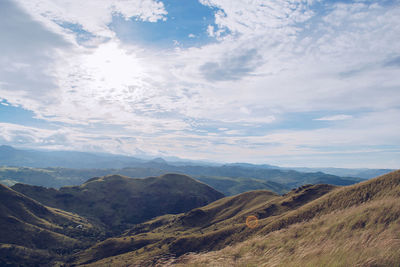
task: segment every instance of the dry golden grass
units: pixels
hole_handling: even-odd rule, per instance
[[[245,242],[216,251],[203,254],[192,254],[184,255],[166,265],[187,266],[400,266],[400,206],[397,198],[391,198],[361,205],[344,210],[331,213],[307,222],[294,224],[288,228],[273,232],[265,236],[257,236]]]
[[[244,242],[216,251],[200,254],[189,254],[170,260],[164,265],[189,266],[400,266],[400,172],[398,171],[382,177],[356,185],[338,189],[300,208],[285,215],[282,219],[283,223],[276,222],[272,225],[285,225],[288,227],[275,231],[273,226],[268,225],[254,237]],[[314,212],[314,216],[308,220],[310,211]],[[303,223],[298,219],[304,219]]]
[[[356,185],[336,188],[327,186],[306,186],[282,196],[278,196],[259,191],[219,200],[205,207],[180,215],[161,217],[137,226],[121,238],[132,238],[137,241],[142,240],[153,240],[148,244],[136,249],[128,246],[122,246],[124,251],[91,263],[90,266],[232,266],[400,266],[400,170]],[[118,239],[110,246],[100,246],[83,254],[90,259],[94,259],[93,255],[107,249],[119,248],[124,242]],[[245,226],[246,217],[255,214],[259,219],[259,225],[254,230]]]
[[[162,258],[166,255],[180,255],[192,251],[209,251],[223,248],[229,244],[243,241],[262,229],[261,225],[255,229],[251,229],[246,226],[246,218],[251,215],[255,215],[259,218],[266,218],[260,221],[264,225],[272,222],[294,208],[309,202],[330,191],[336,187],[324,185],[304,186],[284,196],[280,196],[269,191],[261,190],[244,193],[237,196],[220,199],[204,207],[193,210],[185,214],[162,216],[137,226],[129,231],[122,238],[114,238],[97,244],[93,247],[77,255],[75,263],[79,264],[86,263],[93,263],[91,266],[111,264],[117,266],[124,266],[128,263],[146,266],[153,264],[158,257]],[[135,243],[131,244],[124,239],[133,239]]]

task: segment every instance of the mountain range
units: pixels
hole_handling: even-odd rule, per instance
[[[161,158],[157,158],[149,161],[123,156],[77,152],[48,152],[16,149],[6,146],[0,146],[0,164],[8,165],[0,168],[0,183],[10,186],[17,183],[23,183],[40,186],[58,188],[65,186],[75,186],[80,185],[90,178],[116,174],[138,178],[163,175],[169,173],[176,173],[187,174],[212,187],[226,195],[233,195],[252,190],[270,190],[280,194],[287,192],[291,189],[306,184],[314,184],[323,183],[335,185],[349,185],[362,181],[362,178],[340,176],[319,172],[303,172],[265,164],[257,165],[246,163],[220,164],[207,164],[203,162],[196,164],[192,162],[168,162]],[[59,167],[61,166],[72,166],[79,167],[86,166],[82,169]],[[54,166],[52,167],[41,168],[37,166]],[[126,166],[122,168],[116,168],[119,166]],[[95,166],[100,168],[90,168]],[[117,166],[112,168],[107,166]],[[380,170],[384,172],[389,170]]]
[[[175,158],[171,161],[167,161],[162,158],[155,158],[149,161],[149,157],[136,157],[103,153],[94,153],[71,151],[46,151],[30,149],[19,149],[5,145],[0,145],[0,166],[42,168],[55,167],[81,169],[102,169],[145,168],[170,172],[178,172],[195,176],[204,175],[211,176],[234,177],[231,170],[246,170],[240,172],[241,177],[264,178],[259,175],[253,176],[246,173],[250,170],[253,174],[268,169],[278,169],[282,171],[294,171],[310,173],[321,172],[337,176],[367,179],[393,171],[392,169],[357,169],[335,168],[316,168],[294,167],[282,167],[266,164],[232,163],[226,164],[210,162],[187,160]],[[144,177],[162,174],[150,174],[146,173]]]

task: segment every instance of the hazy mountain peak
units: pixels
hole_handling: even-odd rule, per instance
[[[14,151],[15,150],[12,146],[6,145],[0,145],[0,150],[5,151]]]
[[[148,162],[152,163],[167,164],[168,162],[162,158],[160,157],[156,157],[158,158],[155,158]]]

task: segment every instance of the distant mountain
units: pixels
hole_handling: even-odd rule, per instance
[[[269,190],[279,194],[283,194],[290,191],[290,187],[271,181],[266,181],[261,179],[249,178],[234,178],[230,177],[204,176],[199,176],[195,178],[221,192],[227,196],[231,196],[239,194],[245,192],[256,190]]]
[[[333,168],[315,168],[297,167],[294,167],[290,168],[281,168],[284,169],[289,169],[296,170],[302,172],[322,172],[327,174],[338,175],[336,176],[356,177],[365,179],[369,179],[375,177],[386,174],[390,172],[394,171],[394,169],[371,169],[363,168],[359,169]]]
[[[222,165],[190,162],[169,162],[162,158],[156,158],[150,161],[124,156],[107,154],[60,151],[43,151],[15,149],[8,146],[0,146],[0,165],[16,166],[0,168],[0,182],[10,186],[17,182],[57,188],[68,185],[80,185],[91,177],[118,174],[138,178],[162,175],[168,173],[177,173],[186,174],[196,178],[228,195],[232,195],[252,190],[261,189],[271,190],[278,193],[282,193],[305,184],[314,184],[323,183],[335,185],[348,185],[364,181],[355,174],[369,178],[375,174],[381,174],[390,170],[369,170],[362,169],[358,170],[330,168],[324,169],[328,172],[340,173],[349,175],[338,176],[321,172],[311,168],[300,168],[303,172],[266,164],[260,165],[245,163],[235,163]],[[24,168],[17,166],[27,166],[36,167],[36,169]],[[50,168],[42,168],[45,166],[54,166]],[[68,167],[68,169],[59,167]]]
[[[162,216],[135,226],[120,237],[105,240],[75,255],[72,262],[89,266],[124,266],[128,264],[142,266],[247,266],[272,266],[278,263],[283,266],[398,266],[400,262],[400,235],[400,171],[396,171],[355,185],[340,187],[325,185],[307,185],[293,190],[282,196],[266,191],[254,191],[241,194],[237,196],[223,198],[204,207],[194,209],[184,214]]]
[[[209,177],[219,177],[242,178],[252,178],[277,183],[289,188],[294,188],[306,184],[311,184],[324,183],[336,185],[349,185],[365,180],[360,178],[350,177],[341,177],[320,172],[302,172],[291,170],[260,167],[252,167],[240,165],[233,165],[229,164],[220,166],[197,166],[193,165],[179,166],[164,165],[151,165],[150,167],[162,170],[168,172],[184,173],[196,177],[200,177],[204,176]],[[123,170],[129,172],[129,168]]]
[[[135,164],[144,162],[146,161],[137,158],[125,156],[102,153],[91,153],[71,151],[48,151],[30,150],[16,149],[10,146],[1,145],[0,148],[0,166],[31,167],[43,168],[48,167],[82,168],[122,168],[131,166]]]
[[[36,201],[29,198],[5,186],[0,185],[0,266],[25,266],[29,265],[34,266],[44,265],[64,253],[70,253],[75,249],[82,249],[91,244],[97,232],[93,226],[84,218],[75,214],[44,206]],[[77,229],[78,224],[81,228]]]
[[[0,148],[0,166],[29,167],[41,168],[56,167],[86,169],[105,169],[110,168],[114,169],[129,168],[148,168],[162,170],[165,172],[179,172],[191,175],[198,176],[204,175],[209,176],[232,177],[239,177],[239,176],[232,176],[232,172],[240,170],[240,177],[262,178],[265,179],[265,175],[261,175],[258,173],[267,170],[278,169],[282,171],[294,170],[300,172],[314,173],[319,172],[344,177],[353,177],[367,179],[393,171],[392,169],[356,169],[334,168],[318,168],[296,167],[281,167],[273,165],[263,164],[237,163],[223,164],[174,158],[169,157],[168,160],[159,157],[149,160],[149,157],[141,158],[103,153],[93,153],[70,151],[43,151],[28,149],[17,149],[10,146],[2,145]],[[256,175],[243,175],[246,170],[252,173],[256,172]]]
[[[34,185],[57,188],[69,185],[79,185],[83,183],[91,177],[98,177],[107,175],[118,174],[130,177],[142,178],[152,176],[157,176],[172,172],[177,169],[181,174],[185,171],[192,174],[193,177],[227,195],[234,195],[248,191],[261,189],[270,190],[280,194],[287,192],[292,188],[307,184],[326,183],[336,185],[346,185],[356,183],[363,180],[355,178],[346,178],[320,173],[303,173],[295,171],[257,168],[252,168],[233,166],[208,167],[202,166],[172,166],[164,163],[162,167],[158,164],[159,167],[164,169],[153,168],[145,165],[141,167],[117,169],[77,169],[55,168],[26,168],[4,167],[0,168],[0,183],[11,186],[16,183],[24,183]],[[214,174],[225,174],[225,176],[212,175]]]
[[[247,168],[251,168],[268,169],[277,169],[281,168],[279,166],[264,164],[259,164],[241,163],[231,163],[229,164],[225,164],[225,166],[233,166]]]
[[[162,158],[157,158],[153,159],[147,162],[149,163],[152,164],[150,163],[161,164],[168,164],[168,162]]]
[[[118,175],[114,175],[92,178],[80,186],[61,187],[59,190],[21,184],[16,184],[11,188],[46,205],[68,211],[74,212],[86,217],[91,220],[105,226],[108,231],[113,233],[121,231],[134,224],[139,223],[157,216],[170,213],[173,214],[184,212],[205,205],[223,197],[224,195],[216,190],[185,175],[173,174],[167,174],[157,177],[151,177],[143,179],[135,179]]]
[[[167,173],[161,170],[148,168],[111,169],[81,169],[59,168],[39,168],[17,167],[0,167],[0,183],[11,186],[17,183],[21,183],[40,186],[58,188],[64,186],[81,185],[89,179],[93,177],[98,177],[115,174],[119,174],[132,177],[141,178],[152,176],[159,176]]]

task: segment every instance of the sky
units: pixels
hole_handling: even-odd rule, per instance
[[[241,162],[273,164],[283,166],[332,167],[400,168],[400,1],[350,0],[346,1],[324,0],[100,0],[93,1],[64,0],[0,0],[0,144],[23,148],[101,152],[138,156],[175,157],[222,162]]]

